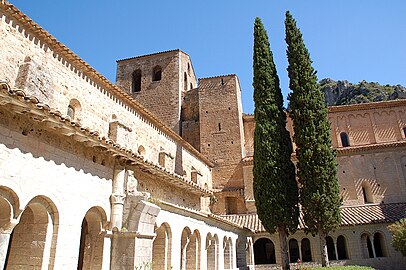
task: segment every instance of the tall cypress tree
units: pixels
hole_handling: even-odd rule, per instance
[[[329,232],[338,226],[340,222],[340,206],[342,201],[340,197],[338,179],[336,175],[337,170],[336,155],[331,146],[330,129],[330,123],[328,119],[328,111],[324,101],[324,97],[318,86],[316,73],[313,68],[309,53],[304,44],[302,35],[290,13],[286,12],[285,26],[286,30],[287,54],[289,65],[287,69],[290,81],[290,88],[293,92],[289,95],[291,115],[293,121],[294,129],[294,141],[297,147],[296,151],[297,161],[297,175],[299,181],[300,201],[307,232],[320,235],[320,248],[323,267],[328,265],[327,247],[325,238]]]
[[[286,114],[283,108],[283,99],[275,66],[266,31],[260,19],[256,18],[254,26],[254,44],[253,67],[254,75],[253,84],[254,90],[255,112],[254,116],[256,124],[254,135],[254,166],[253,170],[254,178],[253,186],[258,216],[266,230],[270,233],[279,232],[283,269],[289,269],[287,239],[288,231],[296,231],[298,223],[298,189],[295,177],[295,167],[291,160],[292,145],[289,133],[286,129]]]

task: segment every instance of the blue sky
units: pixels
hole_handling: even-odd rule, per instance
[[[255,17],[259,16],[267,29],[284,96],[289,93],[284,25],[284,15],[286,10],[290,10],[302,32],[319,79],[328,77],[337,80],[346,80],[356,83],[362,80],[377,82],[384,84],[400,84],[406,86],[406,1],[402,0],[381,1],[375,0],[279,0],[245,1],[241,0],[169,1],[126,0],[116,1],[98,0],[76,0],[66,1],[44,0],[29,1],[25,0],[9,0],[15,5],[110,80],[114,82],[116,66],[115,60],[145,54],[179,48],[190,55],[197,77],[206,77],[227,74],[238,74],[242,89],[244,113],[253,113],[252,88],[252,67],[253,25]]]

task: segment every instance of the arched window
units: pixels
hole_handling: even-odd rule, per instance
[[[275,249],[273,242],[270,240],[266,238],[261,238],[254,242],[254,258],[255,264],[276,264]]]
[[[346,147],[350,146],[349,141],[349,140],[348,136],[346,132],[341,132],[340,135],[342,146],[342,147]]]
[[[289,250],[290,262],[293,263],[298,262],[296,261],[300,258],[299,255],[299,250],[298,243],[296,239],[290,239],[289,242]]]
[[[74,120],[75,114],[75,108],[74,110],[73,106],[69,105],[67,111],[67,115],[72,119],[70,120]]]
[[[76,99],[71,99],[68,106],[67,111],[67,115],[70,117],[71,121],[80,121],[81,107],[80,102]]]
[[[375,258],[374,253],[370,237],[367,233],[363,233],[361,236],[361,244],[363,256],[365,258]]]
[[[140,92],[141,90],[141,71],[139,68],[132,73],[132,92]]]
[[[336,256],[334,244],[332,237],[328,236],[326,238],[327,249],[328,255],[328,259],[331,260],[336,260]]]
[[[304,262],[308,262],[312,261],[312,257],[311,250],[310,240],[307,238],[303,238],[301,242],[302,260]]]
[[[188,85],[187,85],[188,83],[187,79],[187,75],[185,71],[184,74],[184,91],[185,91],[189,90],[187,89]]]
[[[162,76],[162,70],[160,66],[155,66],[153,70],[152,82],[153,81],[160,81]]]
[[[376,232],[373,237],[373,244],[375,251],[376,258],[377,257],[385,257],[387,256],[385,246],[383,234],[379,232]]]
[[[365,204],[372,203],[373,203],[373,198],[371,188],[369,184],[365,182],[362,185],[362,191],[363,201]]]
[[[337,246],[338,260],[341,260],[348,259],[347,247],[346,246],[346,241],[344,237],[345,236],[340,235],[337,239]]]

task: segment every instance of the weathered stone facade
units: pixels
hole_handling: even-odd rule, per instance
[[[275,268],[280,259],[277,236],[266,233],[257,217],[252,188],[253,131],[255,126],[253,116],[243,114],[239,81],[236,75],[196,79],[190,56],[179,49],[117,61],[117,84],[110,82],[11,4],[1,1],[0,6],[0,142],[0,269],[145,269],[219,269]],[[341,190],[344,199],[342,227],[329,235],[329,255],[336,264],[354,263],[372,265],[385,269],[401,269],[406,260],[390,246],[391,236],[385,226],[406,214],[406,171],[405,138],[406,104],[405,100],[372,104],[332,107],[329,114],[332,125],[333,147],[337,149]],[[317,264],[320,260],[317,250],[319,238],[303,234],[302,228],[289,238],[291,262],[301,259],[309,264]],[[292,124],[289,120],[288,129],[292,132]]]

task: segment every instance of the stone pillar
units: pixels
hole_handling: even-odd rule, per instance
[[[297,241],[298,245],[299,259],[300,260],[302,261],[302,254],[301,245],[301,241]]]
[[[218,269],[224,269],[224,237],[221,237],[221,239],[219,235],[219,243],[218,247],[219,245],[218,260]]]
[[[116,228],[121,231],[122,227],[122,222],[125,198],[124,187],[126,175],[125,169],[119,168],[114,171],[112,194],[110,198],[111,203],[112,207],[111,212],[111,228]]]
[[[335,254],[335,259],[338,260],[338,256],[337,243],[337,239],[333,239]]]
[[[5,262],[8,250],[11,234],[14,228],[18,223],[17,220],[12,219],[5,227],[0,228],[0,269],[4,269],[5,267]]]
[[[232,261],[231,264],[232,269],[237,269],[237,255],[236,257],[237,251],[237,239],[233,239],[231,240],[232,246],[230,248],[230,253],[231,251],[230,257]]]
[[[106,232],[104,236],[103,255],[102,266],[102,270],[110,270],[111,251],[111,233],[107,232]]]

